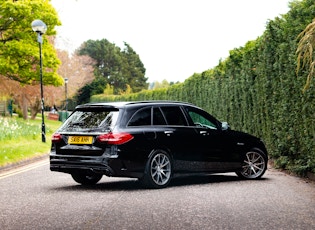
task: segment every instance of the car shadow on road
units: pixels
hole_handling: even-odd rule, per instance
[[[143,186],[138,179],[126,178],[112,179],[111,178],[109,182],[105,176],[106,181],[102,180],[97,184],[88,186],[76,184],[68,186],[59,187],[55,187],[54,190],[67,191],[75,191],[73,190],[84,191],[90,190],[97,191],[123,191],[121,190],[128,191],[149,190]],[[182,187],[194,185],[205,185],[210,184],[224,183],[241,182],[241,181],[248,182],[252,182],[249,180],[243,180],[235,175],[225,174],[210,174],[212,175],[182,176],[173,178],[171,182],[168,186],[168,188],[175,187]],[[262,178],[258,180],[266,180],[269,178]]]
[[[186,176],[182,176],[174,178],[173,179],[170,184],[170,186],[177,186],[196,185],[210,184],[217,183],[221,183],[237,181],[241,181],[241,179],[236,176],[219,174],[214,174],[210,175],[204,175]]]
[[[214,184],[221,183],[244,182],[250,182],[250,180],[245,180],[233,174],[226,174],[221,174],[201,175],[187,176],[183,176],[175,178],[171,181],[170,186],[179,186],[198,185]],[[266,180],[269,178],[261,178],[254,180],[257,181]]]

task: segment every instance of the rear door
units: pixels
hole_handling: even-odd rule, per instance
[[[188,125],[188,121],[181,106],[159,106],[162,113],[166,120],[167,124],[163,129],[159,131],[158,135],[158,139],[163,143],[167,143],[167,146],[170,150],[174,160],[174,167],[176,171],[184,172],[199,171],[200,154],[196,151],[197,145],[196,136],[197,138],[196,132],[194,128]]]

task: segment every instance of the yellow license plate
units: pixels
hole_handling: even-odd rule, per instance
[[[68,144],[92,144],[93,138],[92,136],[69,136],[68,140]]]

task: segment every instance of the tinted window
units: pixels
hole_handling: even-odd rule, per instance
[[[144,126],[151,125],[151,108],[146,108],[144,109],[138,110],[132,117],[129,122],[128,125],[129,126]]]
[[[207,116],[199,111],[195,110],[191,110],[187,108],[189,116],[190,116],[193,122],[196,126],[206,127],[212,129],[217,129],[216,125],[215,125],[214,121],[210,120],[210,117]]]
[[[102,129],[114,126],[116,122],[118,115],[118,111],[75,111],[62,126],[59,130],[62,131],[79,131],[95,129]]]
[[[153,125],[166,125],[166,122],[160,109],[158,108],[154,108],[153,111]]]
[[[185,117],[180,108],[181,107],[175,107],[169,106],[171,107],[161,107],[162,110],[167,121],[168,125],[172,125],[187,126],[187,123]]]

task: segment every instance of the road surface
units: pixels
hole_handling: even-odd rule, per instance
[[[268,169],[263,179],[254,181],[240,180],[234,173],[224,174],[215,174],[205,177],[190,177],[174,179],[168,188],[157,190],[143,189],[135,179],[103,177],[97,185],[90,187],[85,187],[75,183],[70,175],[57,172],[50,172],[48,160],[45,160],[22,170],[0,175],[0,229],[4,230],[11,229],[121,229],[212,229],[315,229],[315,183],[280,172],[274,169]]]

